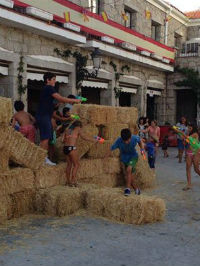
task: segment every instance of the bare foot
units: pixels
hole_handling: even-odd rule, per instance
[[[181,190],[185,191],[189,190],[193,187],[191,185],[187,185]]]

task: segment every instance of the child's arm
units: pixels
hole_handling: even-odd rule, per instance
[[[12,123],[11,126],[14,127],[15,127],[15,125],[17,121],[15,117],[15,114],[12,119]]]
[[[36,119],[29,113],[28,112],[29,116],[29,117],[32,123],[35,124],[36,123]]]
[[[54,98],[60,102],[63,103],[71,103],[69,104],[77,103],[75,104],[81,103],[81,100],[79,99],[75,99],[67,98],[62,96],[58,93],[54,93],[52,94],[53,98]]]

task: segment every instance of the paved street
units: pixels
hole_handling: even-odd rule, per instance
[[[161,223],[140,226],[115,223],[108,220],[95,217],[86,217],[83,212],[81,216],[74,216],[66,218],[55,218],[39,216],[26,217],[12,222],[6,227],[0,229],[0,265],[25,266],[46,265],[51,266],[58,265],[65,266],[69,265],[80,266],[86,265],[127,266],[132,265],[139,266],[150,265],[159,266],[184,266],[188,265],[195,266],[199,265],[200,255],[200,178],[193,173],[193,190],[185,192],[181,190],[185,184],[186,179],[185,172],[185,163],[179,164],[175,158],[176,154],[176,149],[172,148],[169,151],[170,157],[166,159],[162,158],[162,150],[160,153],[157,163],[157,174],[158,186],[153,190],[146,192],[149,194],[158,195],[166,200],[167,206],[167,211],[166,220]]]

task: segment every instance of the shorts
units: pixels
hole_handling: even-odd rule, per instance
[[[75,146],[64,146],[63,148],[63,152],[65,155],[69,155],[70,152],[77,149]]]
[[[40,134],[40,140],[52,140],[53,138],[53,130],[51,121],[51,117],[47,116],[42,116],[44,117],[37,117],[37,124],[39,128]]]
[[[155,156],[148,156],[148,160],[149,166],[152,170],[153,169],[155,168]]]
[[[138,157],[135,157],[131,159],[128,163],[124,163],[124,164],[127,169],[128,166],[132,166],[132,173],[134,173],[136,169],[136,166],[138,161]]]
[[[34,143],[35,142],[35,138],[36,132],[35,127],[32,125],[25,125],[27,126],[22,126],[19,128],[19,132],[25,136],[23,137],[25,137],[30,141]]]

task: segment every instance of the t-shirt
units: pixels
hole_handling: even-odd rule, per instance
[[[139,131],[139,135],[142,139],[143,138],[145,137],[145,133],[141,132],[145,129],[145,126],[143,125],[138,124]]]
[[[147,142],[146,144],[146,148],[148,155],[148,157],[153,156],[155,156],[155,144],[151,142]]]
[[[37,116],[47,116],[51,117],[53,113],[54,109],[54,99],[52,95],[52,94],[56,93],[56,91],[54,87],[49,85],[46,85],[43,89],[40,96],[39,107],[38,106]]]
[[[140,137],[135,135],[132,135],[131,138],[131,140],[129,144],[124,143],[124,142],[121,137],[118,138],[111,147],[111,150],[119,149],[120,151],[120,158],[123,163],[127,163],[133,158],[137,158],[138,156],[138,154],[135,148],[138,143],[140,143]]]
[[[187,135],[188,133],[188,128],[185,124],[177,123],[177,125],[176,125],[183,133]],[[177,138],[181,140],[182,140],[182,137],[178,135],[177,134]]]

